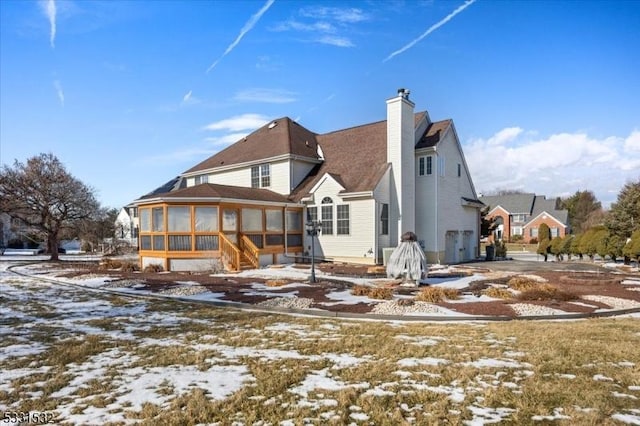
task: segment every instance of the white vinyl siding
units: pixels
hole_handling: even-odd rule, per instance
[[[374,257],[373,250],[375,250],[375,231],[377,224],[376,202],[371,198],[357,200],[348,200],[349,208],[349,236],[339,235],[334,230],[333,234],[328,235],[321,232],[317,238],[313,238],[316,245],[316,254],[323,253],[324,256],[336,258],[350,258],[354,260],[371,262]],[[346,200],[341,200],[340,193],[343,189],[340,184],[331,178],[328,178],[319,186],[313,195],[315,201],[314,205],[307,207],[307,212],[311,212],[313,207],[318,208],[318,219],[321,215],[322,200],[326,197],[331,198],[333,202],[332,206],[346,204]],[[312,240],[310,236],[305,234],[304,239],[305,250],[309,248]]]
[[[454,132],[446,131],[437,146],[438,154],[435,158],[434,167],[438,167],[439,179],[416,179],[416,194],[421,194],[416,199],[416,231],[419,241],[423,242],[428,261],[434,263],[438,262],[442,263],[469,260],[475,257],[478,252],[478,210],[474,207],[463,204],[462,197],[472,200],[476,197]],[[454,249],[455,255],[450,259],[446,258],[446,234],[457,236],[458,244]],[[461,164],[461,178],[457,178],[457,164]],[[453,173],[446,174],[446,162],[449,162],[449,168]]]
[[[281,161],[242,167],[208,174],[206,175],[208,183],[215,184],[245,187],[264,187],[265,184],[272,191],[285,195],[289,194],[291,190],[290,179],[290,160]],[[195,178],[190,176],[187,180],[187,186],[195,186]],[[267,170],[261,166],[268,166],[269,170],[267,179]]]

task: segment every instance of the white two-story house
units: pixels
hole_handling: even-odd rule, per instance
[[[208,268],[212,259],[221,259],[230,268],[239,269],[243,264],[257,266],[273,263],[285,263],[310,253],[313,239],[315,255],[327,259],[365,263],[382,263],[387,249],[397,246],[402,233],[413,230],[417,235],[430,263],[458,263],[478,256],[480,211],[483,204],[478,200],[452,120],[432,122],[427,112],[416,113],[408,91],[400,88],[396,97],[387,100],[387,120],[322,134],[315,133],[286,117],[274,120],[232,145],[186,171],[180,176],[134,202],[139,214],[139,246],[142,266],[152,263],[161,263],[165,269],[178,270]],[[321,222],[321,233],[316,239],[305,234],[305,223],[311,220]]]

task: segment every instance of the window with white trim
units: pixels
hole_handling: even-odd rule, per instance
[[[321,214],[321,220],[322,230],[321,228],[322,235],[333,235],[333,202],[330,197],[326,197],[322,199]]]
[[[350,231],[350,217],[349,204],[345,205],[337,205],[337,209],[336,214],[337,218],[336,227],[336,231],[337,235],[349,235]]]
[[[251,169],[251,187],[255,188],[270,187],[270,164],[260,164],[262,165],[252,166]]]
[[[389,233],[389,204],[385,203],[381,205],[380,228],[380,234],[383,235],[388,235]]]
[[[418,171],[418,175],[420,176],[431,175],[433,166],[432,165],[433,163],[432,156],[426,156],[422,157],[419,157]]]
[[[209,179],[209,176],[207,175],[198,175],[200,176],[196,176],[194,180],[194,185],[200,185],[198,184],[208,183]]]

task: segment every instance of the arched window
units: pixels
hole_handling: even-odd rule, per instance
[[[324,197],[322,200],[321,214],[322,230],[322,235],[333,235],[333,200],[329,197]]]

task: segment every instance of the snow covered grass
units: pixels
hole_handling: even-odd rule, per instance
[[[640,317],[560,322],[467,323],[463,324],[341,321],[219,309],[195,304],[125,298],[54,285],[34,278],[16,277],[0,263],[0,408],[4,411],[54,411],[57,423],[84,424],[254,424],[485,424],[502,421],[517,425],[562,420],[571,424],[640,424],[640,371]]]

